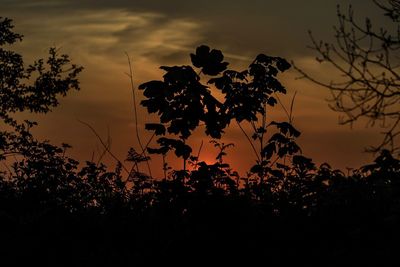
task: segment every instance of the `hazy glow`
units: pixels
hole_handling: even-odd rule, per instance
[[[84,66],[85,70],[81,77],[82,92],[74,92],[62,101],[62,105],[51,114],[36,117],[42,122],[36,133],[57,143],[67,142],[73,145],[72,155],[81,159],[91,159],[93,152],[97,158],[101,149],[91,132],[76,120],[80,119],[89,123],[106,139],[108,130],[112,141],[112,150],[123,160],[130,145],[137,147],[135,140],[130,85],[127,75],[128,67],[125,51],[133,59],[135,84],[162,77],[159,65],[190,64],[188,55],[198,45],[204,43],[224,51],[233,68],[243,69],[259,52],[285,57],[319,77],[330,79],[330,70],[316,63],[312,54],[305,48],[308,43],[306,31],[311,27],[322,33],[322,37],[331,35],[330,29],[335,20],[336,1],[310,1],[309,5],[301,3],[304,13],[298,12],[299,3],[294,0],[272,3],[257,2],[254,6],[236,3],[229,6],[223,1],[197,6],[193,3],[179,4],[172,8],[163,2],[155,6],[148,2],[141,2],[117,0],[110,2],[99,1],[98,6],[88,7],[88,3],[73,1],[3,1],[0,5],[3,15],[14,19],[17,31],[25,34],[25,41],[16,48],[26,56],[26,61],[45,56],[46,48],[55,45],[71,56],[74,62]],[[356,125],[356,129],[337,125],[338,115],[329,109],[325,100],[330,95],[327,91],[305,81],[294,79],[299,75],[292,71],[281,77],[290,93],[281,99],[288,106],[294,91],[298,91],[295,106],[295,125],[303,132],[299,141],[303,146],[303,153],[319,162],[328,161],[335,167],[357,166],[372,159],[369,155],[362,154],[363,147],[372,144],[378,136],[371,130],[365,129],[363,124]],[[224,143],[234,142],[236,146],[228,151],[230,161],[243,175],[255,158],[238,128],[232,127],[227,132]],[[198,130],[191,140],[195,153],[203,139],[202,159],[209,161],[218,154]],[[145,142],[149,137],[142,125],[154,119],[142,109],[140,115],[140,129]],[[354,0],[338,2],[363,6],[364,1]],[[284,118],[282,112],[277,111],[272,114],[274,119]],[[153,166],[160,166],[157,159]]]

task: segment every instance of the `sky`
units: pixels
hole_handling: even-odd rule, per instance
[[[73,62],[85,67],[80,77],[81,91],[71,93],[61,101],[61,105],[50,114],[34,116],[40,123],[35,132],[41,139],[47,139],[56,144],[68,143],[73,146],[70,155],[81,160],[99,159],[103,148],[91,131],[78,120],[90,124],[102,138],[111,140],[111,151],[123,161],[130,146],[139,148],[135,137],[135,129],[130,81],[126,74],[129,70],[126,53],[132,59],[135,87],[144,82],[161,78],[163,73],[158,67],[162,65],[183,65],[191,63],[189,55],[199,45],[206,44],[213,48],[222,50],[231,68],[244,69],[260,53],[285,58],[315,76],[328,80],[333,75],[330,68],[315,62],[315,52],[307,48],[310,43],[308,29],[318,39],[333,41],[333,27],[336,23],[336,7],[339,3],[344,11],[352,4],[355,11],[355,16],[362,22],[367,15],[377,25],[384,25],[381,11],[368,0],[251,0],[180,1],[176,0],[115,0],[111,1],[59,0],[0,0],[0,16],[14,19],[15,31],[24,35],[24,41],[13,48],[23,54],[27,63],[45,56],[49,47],[55,46],[70,56]],[[366,128],[366,121],[361,121],[352,126],[337,125],[339,114],[329,109],[327,100],[330,91],[305,80],[297,79],[300,75],[294,69],[279,77],[290,93],[281,99],[287,107],[296,91],[294,110],[295,125],[302,133],[298,141],[305,156],[313,158],[317,164],[328,162],[335,168],[358,167],[372,160],[373,156],[363,152],[366,147],[379,141],[379,128]],[[246,140],[237,128],[231,126],[222,142],[235,142],[235,148],[229,150],[228,161],[243,175],[253,163],[255,159]],[[204,143],[200,158],[210,163],[217,154],[201,131],[197,131],[190,142],[196,152],[203,139]],[[149,137],[143,126],[145,122],[154,122],[155,118],[147,114],[144,108],[139,108],[139,131],[145,144]],[[271,114],[271,120],[284,119],[279,108]],[[157,173],[161,168],[159,159],[154,159],[151,164]],[[110,156],[102,159],[112,166]],[[144,98],[138,94],[139,101]]]

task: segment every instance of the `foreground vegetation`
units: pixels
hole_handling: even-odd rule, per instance
[[[221,52],[201,45],[191,57],[192,66],[161,67],[166,73],[162,80],[145,83],[139,87],[146,98],[141,104],[151,113],[158,113],[159,121],[145,125],[157,138],[158,147],[144,147],[139,150],[130,149],[127,159],[133,166],[129,169],[119,162],[115,170],[109,170],[104,165],[91,162],[81,163],[67,156],[68,144],[59,147],[35,139],[30,130],[34,122],[19,122],[12,117],[15,112],[25,111],[46,113],[59,104],[56,99],[72,89],[80,89],[77,77],[82,68],[70,63],[68,56],[60,55],[52,48],[46,64],[42,59],[25,69],[21,56],[5,48],[23,37],[12,32],[11,20],[2,19],[0,30],[1,82],[0,113],[5,129],[0,131],[0,161],[7,167],[0,175],[0,229],[1,241],[0,260],[7,265],[34,264],[58,266],[97,265],[119,266],[152,264],[160,262],[193,264],[242,263],[247,265],[257,262],[273,266],[290,264],[327,266],[372,264],[388,266],[397,256],[400,233],[400,161],[383,149],[373,163],[346,174],[325,164],[318,167],[308,158],[303,155],[295,140],[301,133],[293,126],[291,110],[287,110],[287,122],[269,121],[269,110],[279,104],[278,94],[285,94],[286,90],[277,79],[278,74],[290,68],[290,64],[282,58],[258,55],[246,71],[229,70]],[[249,123],[254,132],[250,136],[243,129],[244,139],[253,149],[257,160],[246,177],[241,177],[223,160],[230,145],[220,142],[226,129],[234,123],[241,129],[242,123]],[[187,143],[193,130],[202,126],[219,151],[214,164],[203,163]],[[139,171],[139,165],[149,161],[148,154],[157,154],[164,159],[171,151],[182,160],[182,169],[172,170],[164,163],[164,177],[157,179]],[[223,100],[217,100],[209,88],[210,83],[223,95]],[[30,85],[26,82],[36,77]],[[208,77],[208,84],[201,82]],[[11,164],[10,157],[15,157]]]

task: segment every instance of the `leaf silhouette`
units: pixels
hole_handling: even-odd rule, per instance
[[[262,152],[267,160],[271,158],[276,151],[276,147],[275,142],[271,142],[265,146],[262,150]]]
[[[293,125],[288,122],[277,122],[273,121],[269,124],[273,125],[277,125],[276,126],[280,131],[282,133],[286,135],[287,134],[294,137],[299,137],[301,134],[298,130],[293,127]]]
[[[293,164],[301,170],[311,170],[315,168],[315,164],[313,163],[311,158],[308,158],[302,155],[294,155],[292,159]]]
[[[151,130],[155,131],[155,134],[158,135],[165,135],[166,131],[165,127],[164,126],[164,125],[156,123],[146,123],[145,125],[145,129],[147,130]]]
[[[181,140],[174,139],[162,137],[157,140],[157,143],[161,146],[158,148],[148,148],[149,153],[160,154],[166,154],[169,150],[174,150],[175,154],[177,157],[181,157],[185,159],[188,159],[192,151],[191,147],[187,145]]]
[[[192,63],[196,68],[201,68],[203,73],[207,75],[213,76],[217,75],[226,69],[228,64],[227,62],[222,62],[224,57],[221,51],[213,49],[212,48],[211,52],[209,47],[204,45],[200,45],[196,50],[196,54],[190,54]]]

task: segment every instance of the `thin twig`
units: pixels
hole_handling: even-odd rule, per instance
[[[131,85],[132,97],[134,109],[135,130],[137,140],[144,156],[147,157],[147,154],[142,144],[139,132],[138,125],[138,121],[137,106],[136,102],[135,89],[133,79],[133,71],[130,58],[128,54],[128,53],[125,52],[126,56],[127,56],[129,68],[129,72],[128,77],[129,75]],[[152,177],[151,169],[150,167],[149,160],[146,160],[146,162],[148,170],[150,177]]]
[[[295,92],[292,99],[290,107],[290,111],[289,116],[290,114],[289,121],[291,124],[293,121],[293,114],[294,104],[295,98],[297,94],[297,91],[295,91]]]
[[[197,154],[197,158],[196,163],[194,167],[195,170],[197,168],[200,156],[203,146],[203,140],[202,140]]]
[[[111,148],[111,139],[110,134],[109,127],[107,127],[107,142],[106,144],[108,149],[110,150]],[[102,152],[101,152],[99,157],[97,161],[97,164],[98,166],[107,152],[104,148]]]
[[[85,122],[80,120],[81,119],[77,119],[77,121],[89,128],[92,132],[97,138],[100,142],[104,148],[109,154],[112,158],[113,158],[118,162],[120,163],[124,171],[128,174],[130,173],[128,169],[122,164],[122,161],[117,158],[110,150],[94,128],[89,124]]]
[[[238,125],[242,132],[243,133],[250,144],[257,158],[257,160],[261,161],[260,160],[260,158],[256,149],[254,146],[254,145],[251,140],[247,133],[245,131],[237,120],[236,121],[237,125]]]
[[[286,108],[281,101],[279,97],[275,92],[274,94],[282,108],[287,116],[290,122],[290,114]]]

